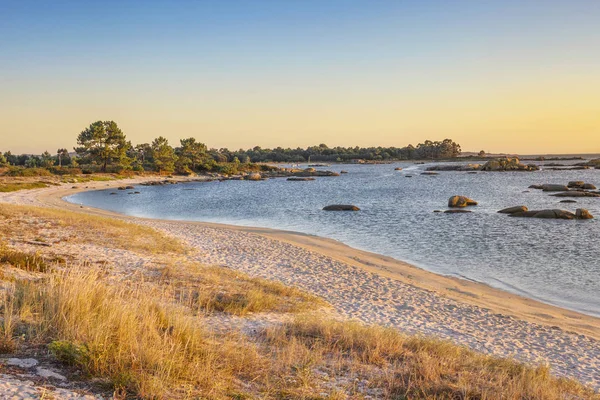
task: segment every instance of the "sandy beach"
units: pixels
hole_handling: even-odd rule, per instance
[[[78,191],[139,184],[148,177],[110,182],[90,182],[85,184],[56,186],[40,189],[0,194],[0,201],[13,204],[53,207],[123,219],[151,227],[183,241],[198,250],[193,259],[204,264],[226,266],[256,276],[278,281],[314,293],[329,302],[341,317],[356,319],[365,323],[394,327],[406,332],[444,338],[484,353],[515,358],[533,364],[548,363],[556,374],[573,378],[600,389],[600,319],[549,305],[492,288],[483,284],[434,274],[394,259],[354,249],[334,240],[292,232],[205,223],[153,220],[129,217],[65,202],[62,198]]]

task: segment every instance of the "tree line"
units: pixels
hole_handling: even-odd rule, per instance
[[[75,154],[70,153],[66,148],[60,148],[53,154],[46,151],[40,155],[14,155],[9,151],[0,155],[0,166],[19,166],[33,168],[79,168],[93,172],[120,172],[124,170],[143,171],[155,171],[161,173],[180,173],[184,174],[202,171],[216,171],[230,173],[240,169],[245,165],[256,163],[277,162],[299,163],[304,162],[348,162],[353,160],[380,161],[453,158],[461,154],[461,146],[450,139],[439,141],[426,141],[415,146],[411,145],[403,147],[329,147],[323,144],[306,148],[284,148],[264,149],[258,146],[251,149],[230,150],[226,148],[210,149],[204,144],[192,137],[180,140],[178,146],[172,147],[166,138],[161,136],[148,143],[133,145],[114,121],[96,121],[80,133],[77,138],[77,145],[74,149]]]

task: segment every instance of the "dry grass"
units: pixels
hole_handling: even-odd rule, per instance
[[[16,182],[12,183],[0,183],[0,192],[12,192],[22,190],[35,189],[48,187],[47,183],[39,182]]]
[[[553,377],[547,366],[529,367],[515,361],[486,356],[447,342],[401,334],[396,330],[350,322],[325,321],[314,317],[297,320],[266,331],[264,336],[278,355],[277,360],[283,363],[277,369],[290,371],[289,380],[303,383],[310,392],[315,390],[315,379],[310,377],[317,370],[326,371],[331,375],[351,377],[357,381],[366,380],[372,387],[380,389],[377,397],[389,399],[545,399],[598,399],[598,396],[575,381]],[[303,379],[302,374],[310,376]]]
[[[254,278],[242,273],[222,267],[208,267],[195,264],[178,264],[180,265],[166,267],[160,270],[160,282],[167,287],[166,293],[180,303],[184,304],[199,314],[209,314],[220,312],[242,316],[250,313],[269,312],[288,313],[320,308],[327,305],[324,301],[318,297],[292,287],[286,286],[280,283],[258,278]]]
[[[63,210],[28,206],[18,206],[6,204],[0,204],[0,234],[6,237],[26,239],[37,239],[43,236],[44,231],[59,231],[63,236],[58,239],[79,243],[92,243],[99,246],[105,246],[154,254],[177,253],[183,253],[187,250],[175,239],[166,236],[150,228],[112,218],[108,218]],[[48,242],[57,238],[49,237]]]

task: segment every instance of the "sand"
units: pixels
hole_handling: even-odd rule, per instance
[[[184,241],[198,250],[195,260],[205,264],[223,265],[257,276],[275,280],[312,292],[324,298],[344,317],[398,328],[404,332],[435,336],[468,346],[483,353],[516,358],[532,364],[548,363],[556,374],[577,379],[600,390],[600,319],[549,305],[498,290],[482,284],[434,274],[390,258],[354,249],[332,240],[297,233],[258,228],[235,227],[216,224],[154,220],[127,217],[104,211],[67,203],[60,198],[85,188],[72,189],[64,186],[1,194],[0,201],[60,208],[121,218],[158,229]],[[89,183],[87,190],[138,183],[138,179],[128,181]]]

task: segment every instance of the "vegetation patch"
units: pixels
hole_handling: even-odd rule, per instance
[[[12,192],[21,190],[36,189],[48,187],[47,183],[39,182],[16,182],[14,183],[0,183],[0,192]]]

